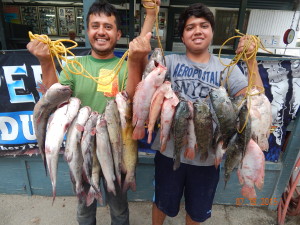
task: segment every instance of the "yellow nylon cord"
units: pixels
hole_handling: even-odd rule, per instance
[[[159,18],[158,14],[159,16],[159,11],[156,3],[158,2],[156,1],[155,0],[155,5],[153,6],[148,6],[145,4],[142,5],[144,6],[142,7],[151,9],[155,8],[156,12],[155,28],[157,40],[158,40],[158,45],[162,52],[163,57],[164,59],[164,63],[165,61],[164,53],[160,38],[159,33],[159,29],[158,22]],[[152,0],[143,0],[143,2],[152,2]]]
[[[98,84],[105,86],[111,83],[116,77],[120,71],[123,64],[125,60],[128,55],[129,50],[126,51],[112,71],[104,76],[98,77],[94,77],[76,60],[76,56],[69,50],[76,47],[77,47],[77,43],[74,41],[66,39],[60,39],[55,41],[51,41],[51,40],[47,35],[43,35],[33,34],[29,30],[29,36],[30,40],[38,39],[40,41],[48,45],[50,53],[54,68],[55,68],[53,57],[55,56],[65,74],[68,80],[70,79],[67,72],[62,65],[61,60],[66,61],[66,67],[68,72],[75,75],[80,75],[85,77],[91,79]],[[102,78],[109,77],[115,72],[114,76],[106,82],[100,82],[99,79]],[[62,42],[70,42],[74,44],[73,46],[66,48]],[[68,54],[74,57],[74,59],[67,59]],[[80,68],[78,69],[76,68],[76,64]],[[122,88],[124,85],[122,83]],[[124,84],[124,79],[123,82]]]
[[[251,59],[256,58],[257,53],[259,48],[269,53],[272,53],[265,48],[258,37],[254,35],[247,35],[249,37],[244,46],[243,51],[235,56],[228,65],[222,62],[221,57],[221,53],[222,49],[226,43],[233,39],[238,38],[245,36],[246,35],[240,32],[238,31],[240,30],[235,30],[238,35],[230,38],[225,41],[222,45],[219,51],[219,59],[221,63],[226,68],[222,71],[224,72],[227,68],[228,70],[225,80],[224,78],[224,82],[227,82],[228,86],[228,90],[230,90],[228,80],[234,67],[241,60],[245,61],[246,64],[248,69],[249,82],[248,85],[244,98],[242,100],[238,105],[240,105],[245,98],[246,100],[247,96],[249,96],[258,95],[262,93],[264,93],[264,87],[257,86],[253,84],[253,80],[256,78],[254,77],[260,75],[253,72],[255,63],[252,67],[251,69],[248,62]],[[248,110],[247,117],[245,123],[240,130],[237,127],[238,133],[242,133],[246,126],[249,118],[250,113],[248,108]],[[252,52],[248,52],[248,50],[252,42],[256,43],[255,44],[255,48]],[[255,88],[261,91],[257,92],[259,93],[251,94],[251,90],[254,88]],[[249,103],[249,109],[251,106],[251,98],[248,98],[250,100]],[[224,86],[223,81],[221,81],[221,86]],[[250,53],[250,56],[246,56],[249,55]]]

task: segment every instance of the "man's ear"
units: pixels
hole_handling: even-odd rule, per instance
[[[120,30],[118,30],[117,33],[117,40],[121,40],[120,39],[122,35],[122,31]]]

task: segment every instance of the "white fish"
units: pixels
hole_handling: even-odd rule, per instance
[[[65,134],[70,125],[77,114],[80,107],[80,102],[79,98],[71,97],[68,104],[65,105],[55,111],[51,121],[49,121],[47,133],[46,132],[45,151],[46,159],[52,185],[53,193],[53,203],[56,196],[56,176],[58,163],[59,153]]]

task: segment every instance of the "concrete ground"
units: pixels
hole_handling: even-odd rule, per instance
[[[8,195],[0,195],[0,225],[73,225],[77,224],[76,219],[76,209],[77,201],[76,197],[57,197],[52,207],[52,197],[38,196]],[[238,207],[236,206],[214,205],[211,218],[202,224],[205,225],[277,225],[277,215],[275,211],[270,211],[265,208],[242,206]],[[130,202],[130,221],[131,225],[151,225],[151,202]],[[110,223],[109,207],[98,207],[97,214],[97,225],[109,225]],[[185,217],[185,212],[182,206],[178,216],[174,218],[167,218],[164,225],[184,225]],[[300,225],[300,215],[295,217],[286,217],[285,225]]]

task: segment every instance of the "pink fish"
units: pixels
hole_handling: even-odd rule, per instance
[[[151,100],[154,93],[158,87],[162,85],[163,81],[164,81],[167,68],[159,64],[147,77],[138,84],[133,100],[133,117],[132,124],[134,127],[132,138],[135,140],[142,139],[145,135],[145,129],[144,127],[149,115]]]
[[[171,98],[167,99],[165,99],[162,106],[161,117],[161,121],[160,140],[160,144],[161,146],[160,151],[162,152],[166,149],[167,143],[167,142],[169,139],[170,131],[173,119],[175,113],[175,109],[177,105],[179,102],[179,100],[175,93],[173,91],[173,95]]]
[[[247,146],[246,153],[243,159],[241,166],[239,166],[238,171],[238,175],[239,181],[243,186],[241,192],[242,195],[247,198],[256,198],[256,192],[254,186],[255,185],[258,189],[262,189],[264,184],[264,177],[265,159],[264,155],[262,151],[255,141],[251,139]]]
[[[257,89],[253,89],[248,97],[248,108],[250,109],[251,125],[251,130],[252,135],[251,136],[252,138],[258,145],[263,151],[268,150],[269,146],[268,139],[270,134],[270,130],[272,123],[272,118],[271,105],[268,99],[263,93],[259,94],[259,92]]]
[[[156,122],[159,115],[161,111],[164,98],[169,98],[173,96],[173,92],[171,88],[171,82],[167,81],[165,81],[155,92],[153,96],[151,101],[149,117],[148,130],[148,141],[146,141],[150,144],[152,140],[152,133]]]

